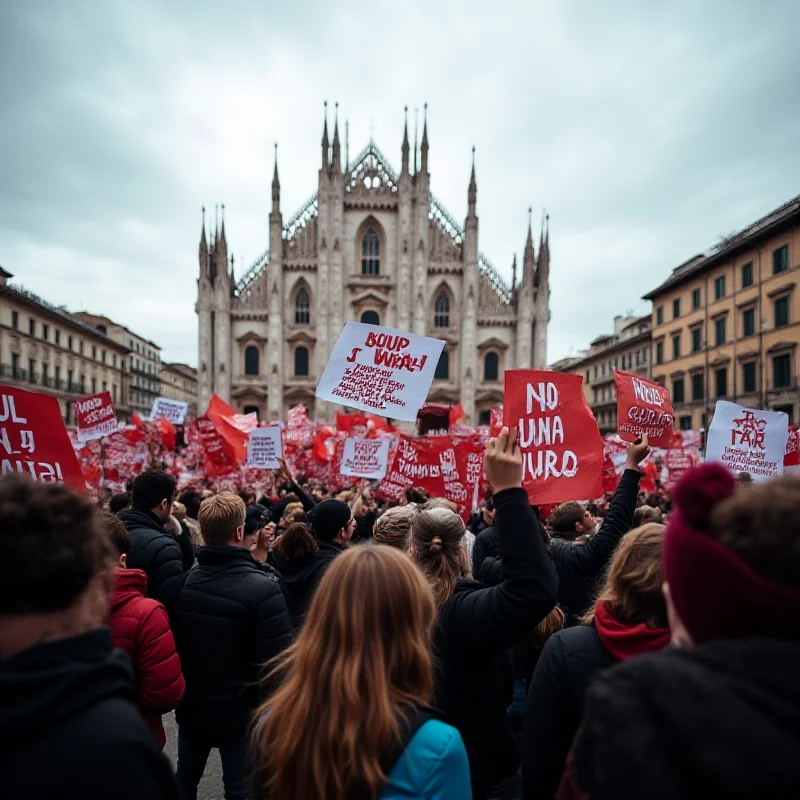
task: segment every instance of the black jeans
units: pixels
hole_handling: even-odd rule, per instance
[[[181,788],[183,800],[196,800],[198,785],[204,773],[208,757],[212,747],[210,743],[192,739],[186,733],[183,727],[179,727],[178,739],[177,779]],[[248,741],[246,737],[234,743],[219,747],[222,769],[225,800],[247,800],[246,769]]]

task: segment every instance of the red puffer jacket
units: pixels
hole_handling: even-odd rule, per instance
[[[176,708],[184,694],[185,682],[166,610],[161,603],[145,596],[147,588],[147,576],[142,570],[121,569],[116,570],[116,585],[111,597],[111,609],[108,623],[110,627],[114,646],[123,650],[128,654],[134,669],[136,682],[136,702],[161,747],[165,746],[166,738],[161,719],[162,715]]]

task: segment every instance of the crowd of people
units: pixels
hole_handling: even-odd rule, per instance
[[[620,484],[607,506],[565,501],[544,519],[522,487],[522,461],[514,432],[505,428],[487,443],[484,464],[491,493],[466,525],[452,503],[411,488],[400,502],[380,501],[365,482],[339,494],[292,474],[284,463],[268,495],[248,486],[239,492],[177,491],[174,477],[154,469],[138,474],[128,491],[98,503],[61,484],[37,483],[15,472],[0,477],[0,768],[4,798],[195,798],[212,748],[219,751],[227,800],[354,800],[538,798],[779,798],[800,796],[795,758],[800,754],[800,700],[794,679],[800,666],[800,479],[785,477],[758,484],[740,483],[720,464],[689,468],[673,491],[668,506],[640,492],[640,465],[648,453],[647,439],[630,445]],[[163,715],[174,713],[178,728],[177,767],[166,759]]]

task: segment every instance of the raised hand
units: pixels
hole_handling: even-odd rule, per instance
[[[517,443],[517,435],[516,428],[503,427],[498,437],[489,439],[486,445],[484,466],[487,478],[494,494],[508,488],[520,488],[522,483],[523,467],[522,455]]]
[[[638,470],[640,462],[647,456],[650,451],[648,437],[645,433],[641,439],[629,445],[627,449],[627,457],[626,468]]]

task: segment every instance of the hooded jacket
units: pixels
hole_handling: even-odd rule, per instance
[[[720,640],[690,649],[670,649],[656,655],[643,656],[617,666],[598,677],[587,695],[583,725],[578,733],[559,792],[559,800],[572,798],[674,800],[693,797],[724,798],[800,798],[800,688],[796,679],[800,671],[800,642],[787,639],[750,638]]]
[[[147,578],[142,570],[117,569],[115,587],[110,599],[110,612],[108,622],[114,647],[124,650],[129,657],[134,670],[137,706],[144,716],[160,747],[164,747],[166,739],[161,716],[177,707],[184,693],[185,682],[167,614],[162,604],[146,596]]]
[[[98,628],[76,636],[35,646],[0,664],[0,770],[3,800],[50,800],[54,798],[80,798],[84,800],[107,800],[112,797],[124,800],[178,800],[178,790],[171,767],[133,703],[133,676],[126,654],[113,650],[108,628]]]
[[[167,533],[160,519],[152,511],[124,510],[117,515],[131,534],[131,548],[127,561],[128,568],[142,570],[147,576],[149,596],[163,604],[171,616],[185,578],[182,550],[177,540]]]

